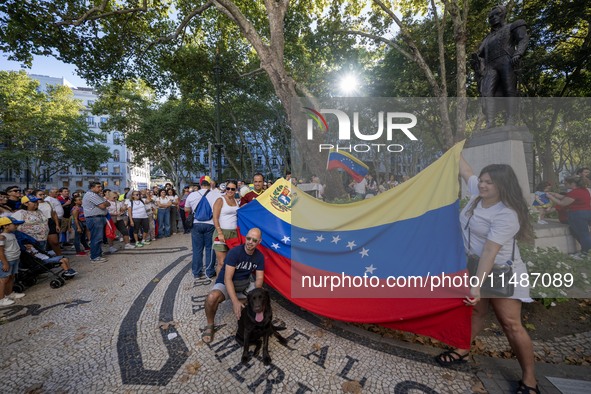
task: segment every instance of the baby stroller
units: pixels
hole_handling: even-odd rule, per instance
[[[65,284],[65,280],[72,278],[65,275],[65,271],[61,268],[61,263],[55,259],[43,260],[33,255],[27,251],[26,244],[30,245],[38,251],[44,250],[35,239],[21,232],[16,231],[15,234],[21,248],[21,253],[20,257],[19,270],[16,275],[15,282],[13,287],[15,292],[22,292],[27,288],[37,284],[39,275],[48,274],[50,278],[50,288],[60,288]]]

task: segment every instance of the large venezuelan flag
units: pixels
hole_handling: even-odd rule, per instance
[[[396,188],[370,199],[347,205],[326,204],[300,191],[284,180],[275,183],[266,192],[238,211],[238,221],[242,235],[255,226],[263,230],[261,249],[265,255],[265,281],[297,305],[317,314],[344,321],[375,323],[392,328],[430,336],[453,346],[469,348],[471,310],[461,302],[468,288],[450,280],[464,276],[466,264],[459,220],[459,201],[458,162],[463,143],[459,143],[419,174]],[[446,274],[450,282],[446,286],[430,287]]]

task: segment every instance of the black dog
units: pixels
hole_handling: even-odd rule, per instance
[[[250,344],[256,344],[254,355],[256,357],[260,350],[262,341],[263,353],[263,364],[268,366],[271,362],[268,349],[269,336],[274,335],[282,344],[287,345],[287,340],[276,331],[286,329],[282,327],[273,326],[273,319],[269,294],[267,290],[260,288],[256,288],[247,294],[247,305],[243,309],[238,324],[238,329],[236,335],[236,339],[239,344],[243,346],[243,352],[241,360],[243,364],[247,363],[249,359],[248,354]]]

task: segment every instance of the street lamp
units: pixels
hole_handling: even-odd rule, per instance
[[[221,170],[221,152],[223,145],[221,142],[220,117],[220,78],[223,70],[219,64],[219,51],[216,50],[215,63],[213,69],[214,74],[215,78],[216,90],[216,112],[215,110],[216,123],[215,138],[216,142],[215,146],[216,150],[216,166],[217,170],[216,179],[217,182],[221,182],[222,173]]]

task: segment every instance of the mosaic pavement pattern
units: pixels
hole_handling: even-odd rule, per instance
[[[90,263],[86,257],[73,257],[73,266],[80,274],[60,289],[51,289],[47,279],[26,291],[27,296],[12,306],[0,309],[0,393],[14,393],[31,391],[80,393],[99,392],[145,393],[277,393],[281,392],[298,393],[383,392],[406,393],[470,393],[475,374],[469,368],[454,370],[439,368],[428,355],[369,339],[338,328],[324,328],[322,319],[305,312],[273,293],[274,317],[285,323],[286,329],[280,333],[289,341],[285,347],[272,337],[270,341],[271,366],[265,367],[260,358],[253,358],[246,364],[240,364],[241,349],[234,339],[237,324],[229,302],[222,303],[216,317],[217,331],[213,342],[208,346],[201,341],[201,330],[205,326],[204,301],[211,284],[210,280],[193,280],[190,269],[190,240],[188,236],[177,235],[138,250],[121,250],[104,263]]]

